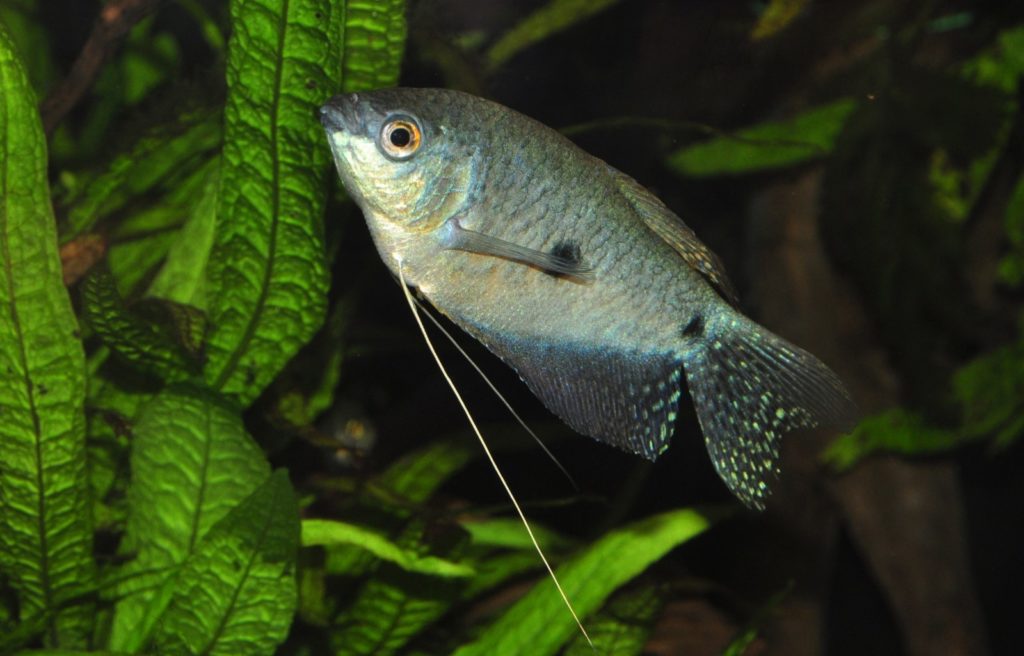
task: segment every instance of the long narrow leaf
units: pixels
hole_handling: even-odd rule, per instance
[[[608,534],[557,570],[558,579],[583,621],[599,607],[612,592],[636,576],[674,547],[703,532],[709,525],[705,518],[691,510],[679,510],[651,517]],[[560,646],[576,634],[577,626],[550,580],[541,581],[526,595],[483,632],[475,642],[465,645],[456,652],[458,656],[519,654],[528,646],[528,653],[535,656],[554,654]]]
[[[767,122],[744,129],[733,135],[726,135],[685,147],[671,154],[668,160],[668,166],[681,175],[692,177],[703,177],[744,174],[793,166],[826,156],[831,152],[846,120],[857,106],[856,100],[845,98],[827,104],[815,107],[787,120]]]
[[[407,571],[444,577],[463,577],[472,575],[474,570],[470,566],[427,555],[421,555],[409,549],[405,549],[378,532],[358,525],[338,521],[309,519],[302,522],[302,546],[321,546],[352,545],[366,550],[379,558],[393,563]]]
[[[398,83],[399,67],[404,51],[407,31],[405,17],[405,0],[348,0],[344,23],[343,78],[342,91],[350,92],[394,86]]]
[[[22,619],[47,614],[46,641],[50,645],[77,646],[83,644],[90,628],[90,609],[80,606],[56,613],[61,602],[93,581],[91,510],[86,472],[83,405],[85,393],[84,357],[68,295],[63,285],[57,249],[56,228],[49,197],[46,143],[36,106],[35,95],[5,30],[0,24],[0,454],[0,570],[9,577],[19,594]]]
[[[227,68],[228,97],[225,112],[225,133],[216,229],[208,279],[211,325],[207,381],[248,405],[323,322],[328,282],[322,234],[322,224],[328,156],[314,111],[338,86],[340,54],[338,31],[344,4],[328,0],[234,0],[231,4],[232,35],[229,45]]]
[[[497,68],[526,48],[554,34],[564,30],[618,2],[618,0],[552,0],[531,14],[498,39],[486,54],[487,65],[492,70]]]

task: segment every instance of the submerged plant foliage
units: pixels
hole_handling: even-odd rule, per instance
[[[323,224],[329,186],[329,154],[313,110],[333,93],[395,85],[404,48],[406,9],[402,0],[233,0],[223,26],[196,4],[186,4],[212,47],[223,55],[225,103],[213,107],[199,95],[161,122],[146,127],[99,168],[67,165],[90,150],[90,142],[121,108],[138,104],[175,73],[181,48],[148,19],[133,27],[122,54],[99,78],[112,92],[76,138],[58,129],[61,178],[51,199],[46,145],[36,91],[54,75],[50,63],[28,55],[46,40],[32,1],[0,13],[0,277],[3,380],[0,395],[0,594],[0,653],[38,646],[86,653],[271,654],[282,645],[296,616],[319,627],[337,654],[395,654],[449,610],[526,573],[537,574],[539,562],[514,525],[469,520],[444,547],[433,545],[419,507],[470,458],[466,448],[432,447],[401,461],[366,484],[362,516],[309,518],[300,523],[299,503],[286,471],[273,469],[241,417],[320,329],[327,316],[329,255]],[[574,600],[587,615],[666,551],[706,529],[707,522],[693,511],[678,511],[624,527],[589,546],[541,530],[545,544],[567,561],[559,570]],[[525,641],[550,654],[574,638],[575,624],[544,577],[538,577],[534,591],[498,620],[446,640],[443,648],[470,653],[519,653]],[[334,346],[319,389],[282,395],[280,422],[297,431],[329,407],[343,352]],[[120,537],[115,558],[94,556],[94,531]],[[344,303],[322,333],[340,342]],[[599,642],[622,639],[613,623],[595,634]],[[645,621],[653,622],[651,595],[640,590]],[[64,282],[78,283],[78,318]],[[602,562],[615,566],[599,581],[588,574]],[[337,590],[329,582],[345,577],[360,583]]]

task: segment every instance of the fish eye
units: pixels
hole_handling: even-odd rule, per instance
[[[378,141],[378,145],[384,154],[392,159],[402,160],[411,157],[420,148],[422,141],[422,132],[416,120],[407,116],[396,116],[388,119],[382,126]]]

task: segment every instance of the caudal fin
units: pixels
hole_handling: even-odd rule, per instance
[[[779,447],[782,436],[790,431],[820,426],[846,429],[855,423],[858,412],[842,382],[829,368],[811,354],[785,341],[742,315],[733,314],[709,326],[701,346],[689,352],[684,359],[687,380],[711,459],[718,473],[733,493],[748,506],[762,509],[769,493],[768,478],[778,474]]]

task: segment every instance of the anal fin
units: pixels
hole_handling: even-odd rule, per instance
[[[665,450],[673,432],[681,390],[681,362],[675,354],[629,352],[565,343],[542,343],[524,338],[503,338],[495,340],[492,335],[477,335],[487,346],[513,368],[545,406],[578,432],[653,460]]]

